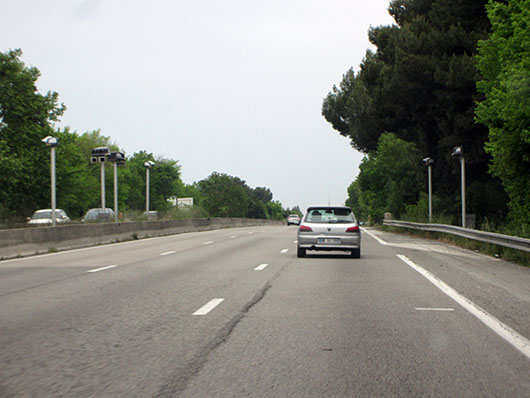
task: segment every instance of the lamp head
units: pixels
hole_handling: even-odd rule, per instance
[[[462,157],[464,155],[463,148],[462,146],[455,146],[452,151],[451,156],[457,156]]]
[[[48,136],[44,138],[41,141],[50,147],[57,147],[58,145],[58,140],[56,137]]]
[[[422,162],[427,166],[431,166],[434,162],[434,159],[430,158],[431,157],[427,157],[423,159],[422,158]]]
[[[151,161],[148,161],[144,162],[144,167],[149,168],[150,168],[155,165],[155,162]]]
[[[121,165],[125,164],[126,160],[125,156],[123,152],[110,152],[108,156],[108,160],[112,163],[117,163],[115,164]]]

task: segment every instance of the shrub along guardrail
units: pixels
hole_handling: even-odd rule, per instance
[[[458,236],[470,239],[497,245],[519,250],[530,252],[530,239],[523,238],[495,233],[481,231],[449,225],[439,224],[427,224],[393,220],[384,220],[383,225],[388,226],[399,227],[434,232],[439,232]]]
[[[210,219],[192,219],[157,221],[125,222],[113,223],[78,224],[16,229],[0,230],[0,259],[4,259],[50,252],[143,238],[192,232],[211,230],[222,228],[268,225],[284,225],[283,221],[237,218],[212,218]]]

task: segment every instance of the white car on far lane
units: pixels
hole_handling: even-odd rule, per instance
[[[31,218],[28,218],[28,224],[33,225],[41,225],[52,224],[52,209],[42,209],[34,212]],[[56,223],[66,223],[71,221],[65,211],[61,209],[55,209],[55,217]]]
[[[297,214],[290,214],[287,219],[287,224],[288,226],[292,224],[299,225],[300,223],[300,216]]]

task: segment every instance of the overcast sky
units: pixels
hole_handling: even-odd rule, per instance
[[[366,37],[370,26],[388,25],[394,22],[387,11],[389,0],[151,0],[0,0],[0,51],[22,48],[24,62],[39,69],[42,75],[37,84],[40,92],[56,91],[67,109],[58,126],[69,126],[79,133],[99,129],[130,155],[141,150],[152,152],[155,156],[179,160],[185,184],[200,181],[215,171],[239,177],[252,187],[267,186],[284,207],[300,206],[303,210],[311,204],[343,204],[347,197],[347,187],[356,177],[362,155],[351,147],[348,139],[339,135],[321,115],[322,100],[350,67],[357,70],[370,44]]]

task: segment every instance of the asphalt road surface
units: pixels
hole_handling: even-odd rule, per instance
[[[530,269],[444,244],[370,229],[362,230],[362,259],[353,259],[338,252],[308,252],[308,258],[296,258],[296,226],[227,229],[142,240],[0,262],[0,397],[444,397],[530,397]]]

